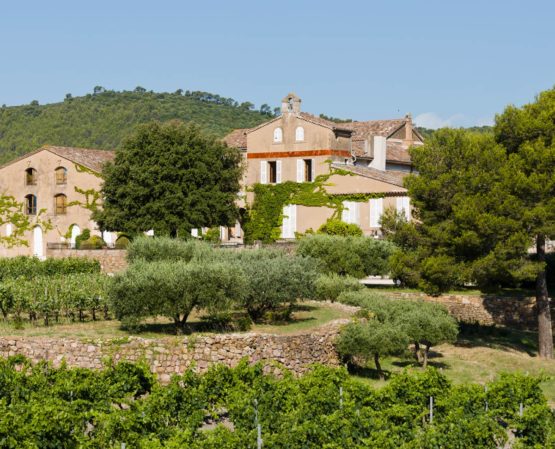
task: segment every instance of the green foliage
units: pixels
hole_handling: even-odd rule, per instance
[[[76,249],[80,249],[82,242],[84,242],[90,239],[91,235],[91,231],[89,229],[85,228],[75,239],[75,245]]]
[[[207,244],[199,241],[195,239],[183,240],[167,237],[153,237],[139,236],[132,241],[128,248],[127,259],[131,263],[141,260],[148,262],[161,261],[181,261],[188,262],[196,258],[202,259],[208,257],[208,254],[212,252],[212,248]]]
[[[319,272],[317,263],[313,259],[288,255],[278,250],[254,250],[237,252],[229,256],[230,265],[239,268],[242,272],[246,283],[246,287],[239,304],[246,309],[253,320],[259,320],[269,311],[280,311],[282,319],[288,319],[292,310],[292,305],[302,299],[312,299],[314,295],[314,285]]]
[[[118,249],[127,249],[129,246],[131,242],[129,238],[127,236],[123,235],[119,237],[118,237],[115,244],[115,248]]]
[[[351,276],[341,276],[335,273],[325,274],[318,277],[315,282],[315,299],[325,301],[335,302],[341,293],[345,292],[358,291],[365,289],[366,287],[360,283],[358,279]]]
[[[301,239],[297,251],[298,255],[313,257],[322,263],[324,271],[328,273],[336,273],[342,275],[348,275],[360,278],[370,275],[385,275],[388,270],[388,259],[395,247],[390,243],[366,237],[347,237],[324,235],[310,235]]]
[[[142,260],[134,262],[124,273],[115,276],[110,288],[110,299],[117,318],[128,324],[135,324],[145,317],[163,315],[173,320],[179,333],[182,330],[191,311],[195,308],[203,309],[211,313],[224,310],[234,303],[238,303],[244,294],[245,286],[243,276],[238,276],[226,265],[218,262],[206,263],[196,262],[192,264],[181,261],[167,261],[147,262]]]
[[[220,231],[219,227],[215,227],[208,229],[208,231],[202,236],[203,240],[205,240],[212,243],[216,243],[220,242]]]
[[[362,316],[370,317],[381,323],[388,323],[402,337],[406,339],[405,349],[410,341],[414,345],[414,353],[417,359],[425,368],[427,364],[429,351],[432,346],[455,341],[458,333],[458,327],[454,318],[449,315],[447,311],[442,305],[435,303],[388,299],[367,290],[356,292],[344,292],[339,295],[338,301],[349,305],[359,306],[363,309]]]
[[[350,223],[346,223],[341,220],[335,219],[330,219],[320,226],[317,232],[321,234],[334,235],[345,236],[362,236],[362,229],[358,225]]]
[[[373,358],[379,375],[383,379],[383,374],[379,361],[379,357],[391,355],[398,355],[404,352],[409,342],[408,337],[394,321],[381,321],[377,319],[370,319],[366,321],[359,321],[348,324],[342,330],[335,343],[337,350],[344,360],[353,361],[364,364]]]
[[[100,265],[99,261],[87,258],[75,257],[55,259],[51,258],[42,261],[35,257],[19,256],[11,258],[0,258],[0,282],[7,279],[24,278],[30,280],[40,276],[53,276],[58,275],[60,276],[72,274],[87,273],[100,273]]]
[[[28,105],[0,108],[0,163],[4,163],[44,144],[109,149],[119,148],[122,142],[133,130],[136,126],[153,120],[166,121],[178,119],[196,123],[209,132],[221,138],[232,129],[253,127],[269,119],[269,114],[242,108],[235,100],[204,92],[188,92],[188,94],[127,91],[120,92],[105,90],[91,95],[67,98],[62,102],[45,105]]]
[[[431,295],[438,295],[448,290],[457,284],[458,276],[457,272],[458,272],[454,259],[448,256],[442,255],[444,256],[431,256],[423,260],[420,269],[420,278],[419,287],[425,292]]]
[[[139,126],[133,135],[127,138],[118,152],[113,163],[106,165],[103,174],[105,180],[102,189],[104,199],[103,208],[92,215],[102,229],[138,233],[153,229],[156,235],[189,235],[192,228],[233,224],[238,217],[238,211],[235,203],[240,187],[239,183],[243,168],[239,150],[231,148],[216,138],[203,134],[198,126],[188,125],[175,121],[164,124],[155,122]]]
[[[0,296],[4,317],[11,316],[16,324],[21,320],[23,314],[27,314],[32,324],[41,319],[46,326],[63,319],[84,321],[85,312],[89,312],[94,321],[97,317],[97,312],[101,311],[106,319],[108,312],[108,305],[106,298],[107,276],[99,274],[83,273],[73,274],[41,275],[30,279],[22,277],[4,280]]]
[[[46,214],[46,209],[41,209],[37,211],[36,215],[28,215],[25,211],[25,204],[16,200],[16,198],[10,195],[6,195],[4,192],[0,192],[0,226],[7,224],[12,225],[12,231],[10,235],[0,235],[0,245],[10,248],[18,246],[29,246],[29,242],[25,238],[25,234],[32,230],[35,226],[40,226],[44,231],[51,230],[53,227],[50,220],[41,218]],[[2,110],[0,108],[0,117]]]
[[[101,249],[106,246],[106,244],[102,238],[102,237],[95,235],[94,235],[85,240],[80,242],[79,249],[85,250],[96,249]]]
[[[201,375],[191,370],[173,377],[168,385],[163,386],[156,381],[146,366],[127,363],[109,364],[101,370],[58,368],[42,363],[34,366],[22,359],[0,360],[0,440],[5,448],[120,448],[123,442],[128,447],[147,449],[213,449],[217,448],[242,449],[256,446],[255,412],[261,426],[265,449],[312,449],[403,448],[426,449],[434,447],[453,448],[494,449],[506,443],[506,433],[498,422],[506,422],[509,429],[517,429],[514,447],[548,447],[554,433],[554,421],[536,380],[527,376],[507,376],[487,384],[487,393],[478,385],[453,386],[436,370],[393,376],[386,386],[378,390],[349,377],[345,370],[317,366],[298,378],[285,371],[281,378],[265,375],[260,364],[250,366],[243,361],[234,369],[216,365]],[[200,428],[208,419],[221,423],[225,417],[233,424],[233,432],[220,424],[211,431]],[[429,396],[435,397],[434,423],[427,422]],[[520,401],[524,404],[523,418],[517,415]],[[487,399],[489,412],[484,406]]]

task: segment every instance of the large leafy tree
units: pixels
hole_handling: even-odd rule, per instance
[[[440,293],[456,285],[472,282],[485,290],[532,280],[536,282],[536,307],[538,315],[539,343],[539,356],[551,358],[553,354],[551,320],[545,270],[545,241],[555,234],[555,124],[555,91],[551,90],[540,95],[535,102],[522,108],[508,107],[505,112],[496,118],[495,135],[479,135],[459,130],[439,130],[424,146],[412,149],[411,154],[419,175],[408,177],[407,186],[416,208],[416,223],[411,225],[415,232],[407,230],[407,226],[389,225],[389,229],[394,231],[390,237],[403,248],[392,258],[394,273],[408,283],[416,284],[430,293]],[[527,250],[535,245],[538,257],[530,257]]]
[[[235,203],[240,187],[239,183],[242,171],[241,156],[238,150],[230,148],[216,138],[204,135],[198,127],[174,121],[164,124],[156,122],[140,126],[117,153],[114,163],[107,165],[104,172],[105,182],[102,189],[104,199],[103,210],[95,213],[94,217],[102,229],[115,231],[142,232],[152,229],[158,234],[177,235],[179,231],[187,232],[196,227],[232,224],[238,216]]]

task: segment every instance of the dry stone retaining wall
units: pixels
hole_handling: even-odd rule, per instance
[[[232,367],[238,364],[245,357],[252,363],[262,361],[268,370],[272,370],[272,362],[278,362],[296,374],[302,374],[313,364],[318,363],[337,367],[340,363],[333,344],[340,327],[349,320],[337,320],[311,334],[289,335],[277,335],[252,333],[240,334],[222,334],[201,336],[148,339],[133,337],[122,339],[87,341],[72,338],[8,337],[0,339],[0,357],[23,355],[35,363],[42,360],[48,360],[58,367],[64,360],[68,366],[97,369],[101,368],[106,358],[136,362],[145,361],[162,382],[167,382],[172,374],[181,374],[193,365],[196,371],[205,372],[211,364],[219,363]]]
[[[52,249],[48,248],[46,254],[47,257],[51,258],[84,257],[94,259],[99,261],[103,272],[110,274],[116,273],[125,270],[128,264],[126,259],[127,251],[118,249],[79,250],[73,249]]]
[[[429,301],[443,304],[456,319],[463,322],[490,325],[494,324],[533,329],[537,326],[535,311],[535,298],[525,297],[504,297],[485,295],[471,295],[449,294],[436,297],[414,292],[388,292],[384,295],[393,298]],[[555,320],[555,314],[551,314]]]

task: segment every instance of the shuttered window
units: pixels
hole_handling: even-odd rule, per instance
[[[383,212],[383,198],[379,198],[375,199],[369,199],[370,219],[370,228],[377,228],[381,227],[380,222]]]

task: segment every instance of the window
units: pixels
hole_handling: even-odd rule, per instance
[[[281,161],[260,161],[260,184],[266,184],[270,183],[272,184],[281,182]]]
[[[36,185],[37,183],[37,179],[36,170],[33,168],[29,168],[25,170],[25,173],[26,185]]]
[[[59,167],[55,169],[56,180],[56,184],[60,185],[68,183],[67,182],[67,169],[64,167]]]
[[[297,182],[312,182],[314,179],[314,165],[312,159],[297,159]]]
[[[37,197],[34,195],[29,194],[25,198],[25,213],[28,215],[36,215],[37,213]]]
[[[277,183],[277,161],[271,161],[267,163],[269,164],[268,165],[269,183],[274,184],[272,183]]]
[[[370,217],[370,228],[381,228],[380,222],[383,212],[383,198],[369,199]]]
[[[342,212],[342,221],[352,224],[359,224],[359,203],[352,201],[344,201],[343,206],[344,208]]]
[[[62,194],[59,194],[55,196],[55,214],[58,215],[65,215],[67,210],[67,199],[66,195]]]
[[[283,135],[282,130],[281,128],[277,128],[275,129],[274,130],[273,139],[274,143],[281,143],[282,141]]]
[[[295,139],[297,142],[301,142],[304,141],[304,128],[302,127],[297,127],[295,131]]]

